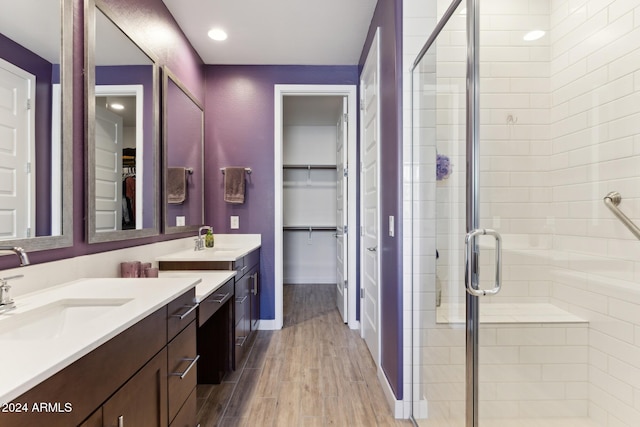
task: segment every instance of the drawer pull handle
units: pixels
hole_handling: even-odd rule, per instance
[[[226,300],[230,293],[223,294],[225,295],[219,294],[215,294],[215,296],[217,296],[222,295],[222,296],[220,299],[212,299],[214,298],[209,299],[209,298],[205,300],[205,302],[216,303],[221,303]]]
[[[181,373],[173,373],[170,375],[174,376],[178,376],[181,378],[179,379],[184,379],[189,372],[195,365],[199,359],[201,355],[196,355],[196,357],[192,359],[190,358],[181,359],[184,361],[189,361],[191,362],[185,371]]]
[[[241,336],[243,337],[237,337],[236,340],[236,346],[242,347],[244,344],[247,338],[246,336]],[[237,342],[240,341],[240,343]]]
[[[124,418],[121,414],[118,418],[118,427],[124,427]]]
[[[252,276],[253,282],[253,287],[252,291],[253,295],[258,295],[258,273],[254,273]]]
[[[246,270],[247,266],[244,266],[240,268],[240,272],[244,272]]]
[[[240,304],[244,303],[244,302],[248,297],[249,296],[245,296],[241,298],[236,298],[236,303],[240,303]]]
[[[178,319],[181,320],[182,320],[194,311],[198,306],[198,304],[193,305],[195,306],[190,306],[186,305],[183,307],[187,307],[189,308],[185,313],[181,314],[175,314],[170,317],[180,318]]]

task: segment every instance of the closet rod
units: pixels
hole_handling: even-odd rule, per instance
[[[337,227],[327,226],[283,226],[283,230],[288,231],[337,231]]]
[[[308,170],[315,169],[334,170],[338,169],[336,165],[283,165],[283,169],[303,169]]]

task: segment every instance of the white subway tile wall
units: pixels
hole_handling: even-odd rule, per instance
[[[622,210],[640,224],[640,4],[633,0],[486,0],[481,3],[481,226],[499,229],[503,236],[504,289],[498,296],[481,301],[485,304],[550,303],[589,322],[580,326],[550,323],[483,326],[481,361],[481,415],[486,418],[548,418],[548,425],[636,426],[640,417],[640,244],[603,204],[603,197],[614,189],[623,195]],[[416,419],[429,419],[429,425],[448,425],[464,415],[463,395],[464,331],[436,322],[436,303],[459,304],[464,298],[462,274],[464,221],[464,139],[465,15],[459,10],[440,36],[437,46],[419,69],[412,113],[410,66],[449,2],[404,1],[404,117],[405,223],[413,226],[405,228],[405,355],[405,372],[410,372],[413,359],[413,376],[405,374],[405,391],[411,390]],[[454,170],[447,180],[436,182],[434,170],[436,150],[450,157]],[[490,240],[483,241],[482,276],[491,276],[492,265]],[[526,43],[522,35],[533,29],[546,30],[545,37]],[[434,255],[436,244],[439,252],[437,279]],[[501,362],[487,365],[487,356]],[[531,345],[523,345],[521,339],[531,339]]]

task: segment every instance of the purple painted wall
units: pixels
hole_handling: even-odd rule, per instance
[[[152,52],[156,57],[160,66],[167,65],[196,97],[204,102],[204,70],[202,61],[190,44],[161,0],[104,0],[116,17],[116,21],[130,33],[132,39]],[[84,123],[84,81],[83,77],[84,59],[84,19],[83,0],[74,0],[73,51],[73,141],[73,175],[74,179],[73,198],[73,223],[74,243],[73,247],[29,253],[32,264],[46,262],[83,255],[185,237],[193,233],[161,235],[155,237],[88,245],[85,236],[85,191],[84,172],[85,146]],[[16,267],[17,261],[15,257],[0,257],[0,270]],[[167,38],[160,40],[154,36],[156,28],[162,28]],[[144,253],[139,257],[144,260]]]
[[[52,85],[58,77],[54,72],[54,65],[0,33],[0,57],[22,69],[36,76],[35,99],[35,146],[36,184],[36,236],[47,236],[51,235],[51,144]]]
[[[381,298],[380,302],[381,310],[380,326],[381,330],[381,365],[397,399],[403,399],[403,322],[402,285],[403,281],[402,256],[403,225],[402,220],[402,194],[402,65],[402,0],[379,0],[376,9],[359,63],[363,67],[377,27],[380,27],[380,82],[381,112],[380,158],[385,160],[380,163],[380,178],[381,182],[380,195],[381,202],[380,215],[383,227],[380,233],[381,245],[381,271],[380,280]],[[395,237],[389,237],[385,224],[390,215],[395,216],[396,223]]]
[[[216,232],[229,233],[229,215],[240,215],[241,233],[261,233],[263,239],[262,262],[263,289],[261,318],[274,319],[274,229],[273,180],[274,84],[358,84],[358,67],[268,66],[209,66],[205,68],[161,0],[105,0],[118,21],[137,43],[143,45],[157,56],[160,65],[167,65],[196,97],[205,103],[205,150],[206,222],[214,225]],[[381,216],[395,215],[397,227],[395,239],[382,234],[382,250],[384,262],[381,267],[382,309],[382,367],[398,399],[402,399],[402,245],[401,106],[401,0],[379,0],[360,63],[362,67],[375,27],[381,26],[382,67],[381,71],[382,125],[381,144],[382,158]],[[37,263],[183,237],[183,234],[90,245],[85,242],[84,127],[83,60],[84,56],[83,0],[74,0],[74,61],[73,68],[74,110],[73,114],[74,200],[74,247],[31,253],[31,262]],[[222,202],[222,175],[218,168],[229,165],[245,165],[253,168],[244,205],[228,205]],[[0,269],[15,267],[15,257],[0,257]],[[162,27],[169,36],[159,39],[154,29]]]
[[[203,206],[201,194],[203,190],[202,179],[204,172],[202,167],[203,163],[202,154],[202,111],[192,101],[173,81],[169,79],[167,94],[167,138],[170,143],[167,151],[167,163],[169,167],[188,167],[193,169],[193,174],[187,174],[187,196],[185,202],[181,204],[167,204],[167,218],[170,226],[175,226],[176,216],[185,216],[185,224],[190,225],[197,225],[202,224]]]
[[[154,164],[153,133],[153,70],[151,65],[139,65],[135,66],[104,66],[96,67],[96,85],[143,85],[143,155],[141,160],[143,165],[149,165]],[[153,227],[153,213],[152,209],[147,209],[146,206],[152,206],[154,195],[150,190],[143,193],[143,228]],[[143,170],[143,176],[136,175],[136,179],[143,179],[143,189],[153,189],[153,169],[146,166]],[[135,161],[139,162],[140,158]]]
[[[358,71],[357,66],[206,66],[205,143],[205,201],[206,223],[213,225],[216,233],[260,233],[262,237],[261,264],[261,319],[275,319],[274,275],[274,84],[337,84],[354,85],[358,83]],[[218,168],[227,166],[250,166],[253,171],[247,184],[245,204],[233,205],[223,202],[223,176]],[[240,218],[240,230],[230,230],[228,218],[237,214]]]

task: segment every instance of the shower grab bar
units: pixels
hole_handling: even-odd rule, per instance
[[[605,196],[603,200],[605,204],[614,214],[634,235],[634,236],[640,240],[640,228],[634,224],[632,220],[625,215],[618,207],[622,200],[621,194],[615,191],[612,191]]]

